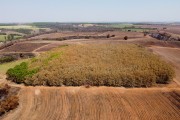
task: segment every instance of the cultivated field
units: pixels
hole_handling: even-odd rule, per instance
[[[148,32],[154,30],[153,28],[149,27],[140,27],[133,24],[109,24],[111,25],[107,25],[107,27],[118,28],[122,29],[121,30],[121,31],[125,31],[128,32],[126,31],[137,32],[146,32],[144,31]]]
[[[119,119],[128,120],[140,120],[138,119],[146,120],[150,119],[169,120],[179,120],[180,116],[180,78],[179,74],[180,70],[180,43],[177,41],[160,41],[138,32],[131,32],[114,31],[110,32],[63,32],[40,35],[32,38],[38,40],[27,41],[15,44],[2,50],[4,53],[18,53],[29,52],[40,53],[40,57],[34,58],[30,60],[23,60],[10,63],[0,64],[0,83],[6,83],[21,89],[18,95],[19,99],[19,104],[18,108],[7,113],[3,116],[0,119],[5,120],[67,120],[71,119],[80,120],[121,120]],[[42,80],[47,81],[47,78],[51,78],[53,84],[57,84],[58,79],[57,74],[62,77],[70,79],[75,78],[82,79],[75,73],[81,73],[77,70],[81,70],[84,73],[89,73],[85,70],[95,70],[93,78],[94,80],[98,80],[99,76],[97,75],[104,76],[100,72],[101,72],[105,75],[108,71],[102,66],[106,65],[110,65],[106,68],[112,68],[116,70],[107,74],[112,73],[108,79],[109,80],[115,76],[116,71],[123,70],[124,66],[126,73],[133,73],[133,70],[139,70],[138,62],[142,68],[144,61],[151,61],[146,63],[152,67],[156,67],[155,71],[161,69],[162,71],[166,70],[170,64],[175,70],[176,75],[173,80],[168,84],[159,84],[149,88],[135,88],[113,87],[105,87],[101,86],[97,87],[93,87],[88,83],[78,87],[68,87],[63,85],[60,87],[46,87],[44,86],[28,87],[21,84],[16,84],[6,80],[5,74],[9,68],[11,68],[23,62],[32,62],[32,68],[37,65],[39,65],[43,68],[40,75],[31,80]],[[53,39],[65,36],[74,36],[78,35],[93,36],[108,35],[106,34],[115,35],[115,37],[107,39],[82,39],[59,41],[53,40]],[[148,71],[144,75],[144,67],[140,78],[145,78],[142,80],[148,80],[152,77]],[[125,47],[124,53],[128,53],[129,57],[124,59],[125,64],[117,64],[123,62],[122,50]],[[54,54],[51,52],[44,53],[44,51],[48,51],[52,49],[52,51],[60,50],[60,55]],[[116,47],[111,47],[105,50],[100,46],[104,44],[109,46],[113,45]],[[62,68],[66,68],[66,71],[62,71],[63,75],[55,71]],[[153,53],[160,56],[160,60],[156,55],[155,59],[150,57]],[[136,61],[133,67],[126,65],[125,63],[132,63]],[[163,61],[164,64],[160,64],[160,67],[157,67],[157,61]],[[62,58],[67,61],[57,61],[57,57]],[[135,52],[135,56],[139,56],[137,61],[133,58]],[[52,38],[52,40],[40,40],[44,38]],[[128,36],[129,40],[124,40],[124,36]],[[53,64],[56,64],[55,70],[53,68]],[[63,64],[68,62],[71,61],[71,64]],[[59,67],[57,65],[64,65],[65,66]],[[117,51],[122,51],[116,55]],[[61,56],[65,55],[66,59]],[[95,48],[91,46],[99,46]],[[131,48],[135,45],[135,49]],[[95,69],[91,69],[93,65]],[[32,70],[30,74],[34,72]],[[55,73],[52,75],[49,73]]]
[[[6,35],[0,35],[0,42],[6,41],[5,40]]]
[[[46,34],[30,38],[31,39],[46,39],[44,38],[49,39],[53,39],[51,40],[58,38],[72,36],[104,36],[102,35],[107,36],[108,34],[110,35],[114,35],[116,36],[110,39],[112,39],[121,40],[119,39],[124,39],[125,36],[128,36],[129,39],[138,38],[142,38],[144,37],[143,33],[133,32],[128,32],[118,31],[114,31],[112,32],[64,32],[56,33]]]
[[[138,120],[140,119],[145,120],[150,119],[154,119],[165,120],[163,119],[172,120],[179,120],[180,116],[180,108],[179,110],[180,105],[179,100],[180,102],[180,89],[169,89],[165,88],[159,89],[154,88],[148,89],[134,89],[112,88],[100,87],[98,88],[94,87],[89,89],[82,87],[62,87],[60,88],[32,87],[21,88],[20,97],[20,105],[16,110],[11,112],[2,118],[2,120],[40,120],[38,119],[47,120],[72,120],[70,119],[79,120],[121,120],[119,119],[128,120]]]
[[[138,25],[138,27],[147,28],[156,28],[160,31],[163,31],[168,32],[174,34],[180,35],[180,25]]]
[[[0,29],[40,29],[36,27],[35,26],[27,25],[26,25],[11,25],[7,26],[0,26]]]
[[[2,50],[0,51],[3,53],[18,52],[31,52],[35,50],[40,47],[45,46],[43,45],[47,45],[47,43],[30,43],[26,42],[28,43],[24,42],[26,43],[17,43],[13,45]]]
[[[7,39],[7,35],[0,35],[0,42],[9,41]],[[14,34],[14,39],[18,39],[22,37],[23,36],[17,35],[19,36],[15,35]]]

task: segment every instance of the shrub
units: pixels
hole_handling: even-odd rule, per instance
[[[144,37],[148,35],[150,33],[146,32],[143,32],[144,36]]]
[[[85,39],[90,39],[90,36],[85,36]]]
[[[110,38],[110,34],[109,35],[108,33],[107,38]]]
[[[111,35],[111,37],[115,37],[117,35]]]
[[[5,33],[1,33],[0,31],[0,35],[8,35]]]
[[[180,38],[178,36],[177,40],[180,41]]]
[[[11,56],[5,56],[1,58],[0,59],[0,64],[13,61],[16,59]]]
[[[30,77],[34,75],[34,74],[38,72],[38,69],[28,70],[28,63],[24,62],[19,65],[15,66],[15,67],[10,69],[7,71],[8,79],[10,79],[15,82],[18,83],[22,83],[25,79],[26,77]]]
[[[128,36],[126,36],[125,35],[124,40],[128,40]]]
[[[1,86],[0,91],[0,99],[2,99],[2,97],[7,96],[9,92],[10,86],[6,85],[2,86],[4,87]]]

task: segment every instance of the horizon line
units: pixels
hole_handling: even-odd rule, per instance
[[[121,21],[123,22],[119,21],[95,21],[97,22],[93,21],[78,21],[80,22],[73,21],[69,22],[71,21],[64,22],[66,21],[37,21],[33,22],[0,22],[0,24],[21,24],[36,23],[180,23],[180,21]]]

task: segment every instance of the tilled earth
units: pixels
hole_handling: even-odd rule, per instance
[[[156,119],[165,120],[163,119],[172,120],[179,120],[180,116],[180,89],[173,89],[162,88],[160,89],[154,88],[130,89],[118,88],[96,87],[89,88],[79,87],[63,87],[59,88],[51,87],[53,88],[39,87],[27,87],[21,89],[20,96],[20,105],[17,110],[13,111],[2,118],[4,120],[65,120],[121,120],[119,119],[128,120],[137,120],[141,119],[145,120],[150,119]]]

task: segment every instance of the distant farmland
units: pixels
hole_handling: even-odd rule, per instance
[[[17,25],[5,26],[1,26],[0,24],[0,29],[40,29],[34,26],[26,25]]]
[[[0,35],[0,42],[1,42],[5,41],[5,37],[8,35]]]

